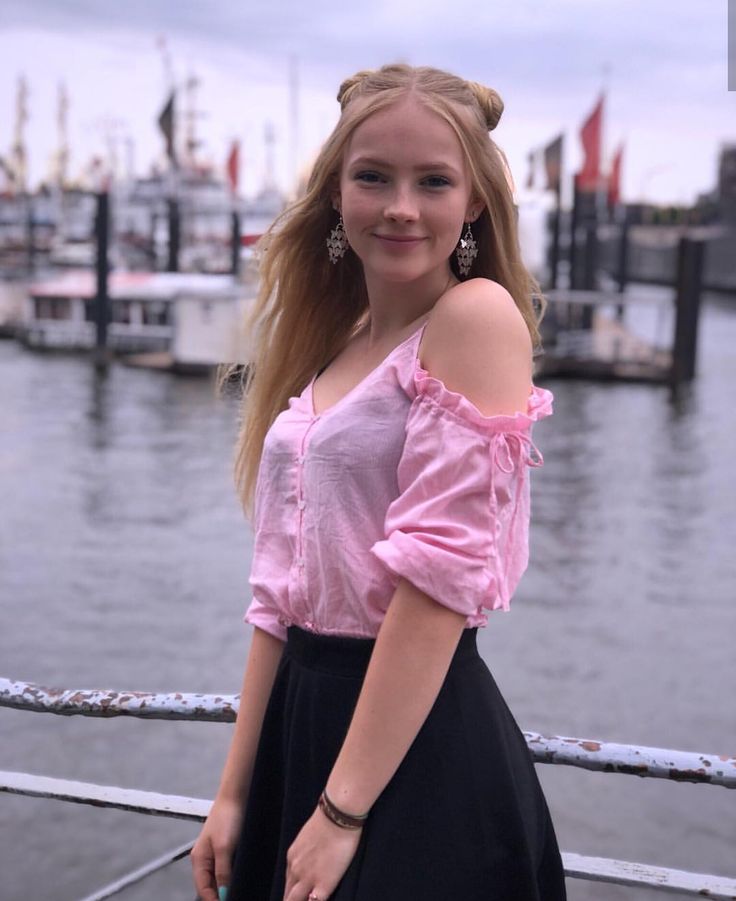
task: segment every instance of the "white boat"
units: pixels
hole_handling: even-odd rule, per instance
[[[171,368],[208,367],[225,362],[238,362],[247,359],[248,348],[241,326],[249,299],[254,291],[230,275],[212,275],[184,273],[114,272],[109,275],[110,319],[107,334],[108,346],[113,352],[122,354],[163,353],[169,357]],[[56,277],[34,283],[29,287],[17,336],[26,345],[34,349],[79,351],[91,350],[96,340],[95,301],[96,291],[95,274],[90,271],[70,271]]]

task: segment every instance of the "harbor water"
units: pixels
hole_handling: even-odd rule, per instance
[[[555,393],[555,415],[535,428],[545,465],[533,471],[531,562],[508,613],[493,613],[479,637],[482,653],[522,728],[549,734],[730,755],[735,753],[736,495],[734,468],[736,421],[731,391],[736,382],[736,300],[706,295],[700,323],[698,379],[675,403],[664,386],[566,381],[543,382]],[[235,400],[216,397],[212,382],[115,366],[101,378],[86,358],[37,355],[8,340],[0,343],[0,675],[56,687],[230,693],[238,692],[251,631],[241,620],[249,599],[250,530],[234,492],[231,473],[238,412]],[[562,850],[736,877],[736,796],[727,789],[538,765]],[[0,709],[0,769],[210,799],[215,791],[232,725],[51,716]],[[0,897],[5,901],[75,901],[198,834],[197,824],[45,800],[0,794]],[[195,896],[186,859],[117,896],[128,901],[190,901]],[[568,880],[570,901],[660,898],[660,893]]]

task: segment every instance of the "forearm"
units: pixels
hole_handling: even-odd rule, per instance
[[[437,603],[403,578],[398,585],[379,632],[349,730],[326,786],[328,794],[333,802],[347,813],[359,814],[369,809],[395,773],[430,711],[443,683],[467,618]]]
[[[239,708],[233,736],[221,777],[217,798],[245,803],[249,788],[257,746],[267,704],[285,644],[259,628],[255,627],[241,688]]]

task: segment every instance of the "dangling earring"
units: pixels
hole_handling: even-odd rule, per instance
[[[330,262],[336,264],[345,254],[349,246],[341,213],[337,226],[331,231],[330,235],[326,240]]]
[[[478,254],[477,244],[474,238],[468,221],[464,235],[461,238],[456,249],[456,256],[460,274],[465,277],[469,274],[474,260]]]

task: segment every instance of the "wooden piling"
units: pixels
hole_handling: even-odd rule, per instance
[[[168,225],[168,251],[167,272],[179,272],[180,231],[180,217],[178,201],[174,198],[168,198],[167,203]]]
[[[231,216],[231,274],[237,278],[240,272],[241,227],[240,226],[240,217],[237,210],[233,210]]]
[[[101,192],[96,195],[97,205],[95,220],[96,265],[96,294],[94,303],[96,326],[96,341],[93,350],[93,360],[95,367],[99,370],[105,370],[109,361],[109,349],[107,345],[108,325],[110,317],[110,306],[108,282],[109,272],[108,250],[109,244],[109,196],[107,192]]]
[[[28,271],[31,275],[35,272],[36,252],[35,225],[33,203],[33,197],[29,192],[26,196],[26,227],[27,259]]]
[[[676,386],[682,382],[692,381],[696,372],[697,338],[704,251],[704,241],[683,236],[680,240],[678,247],[674,337],[670,378],[672,385]]]

